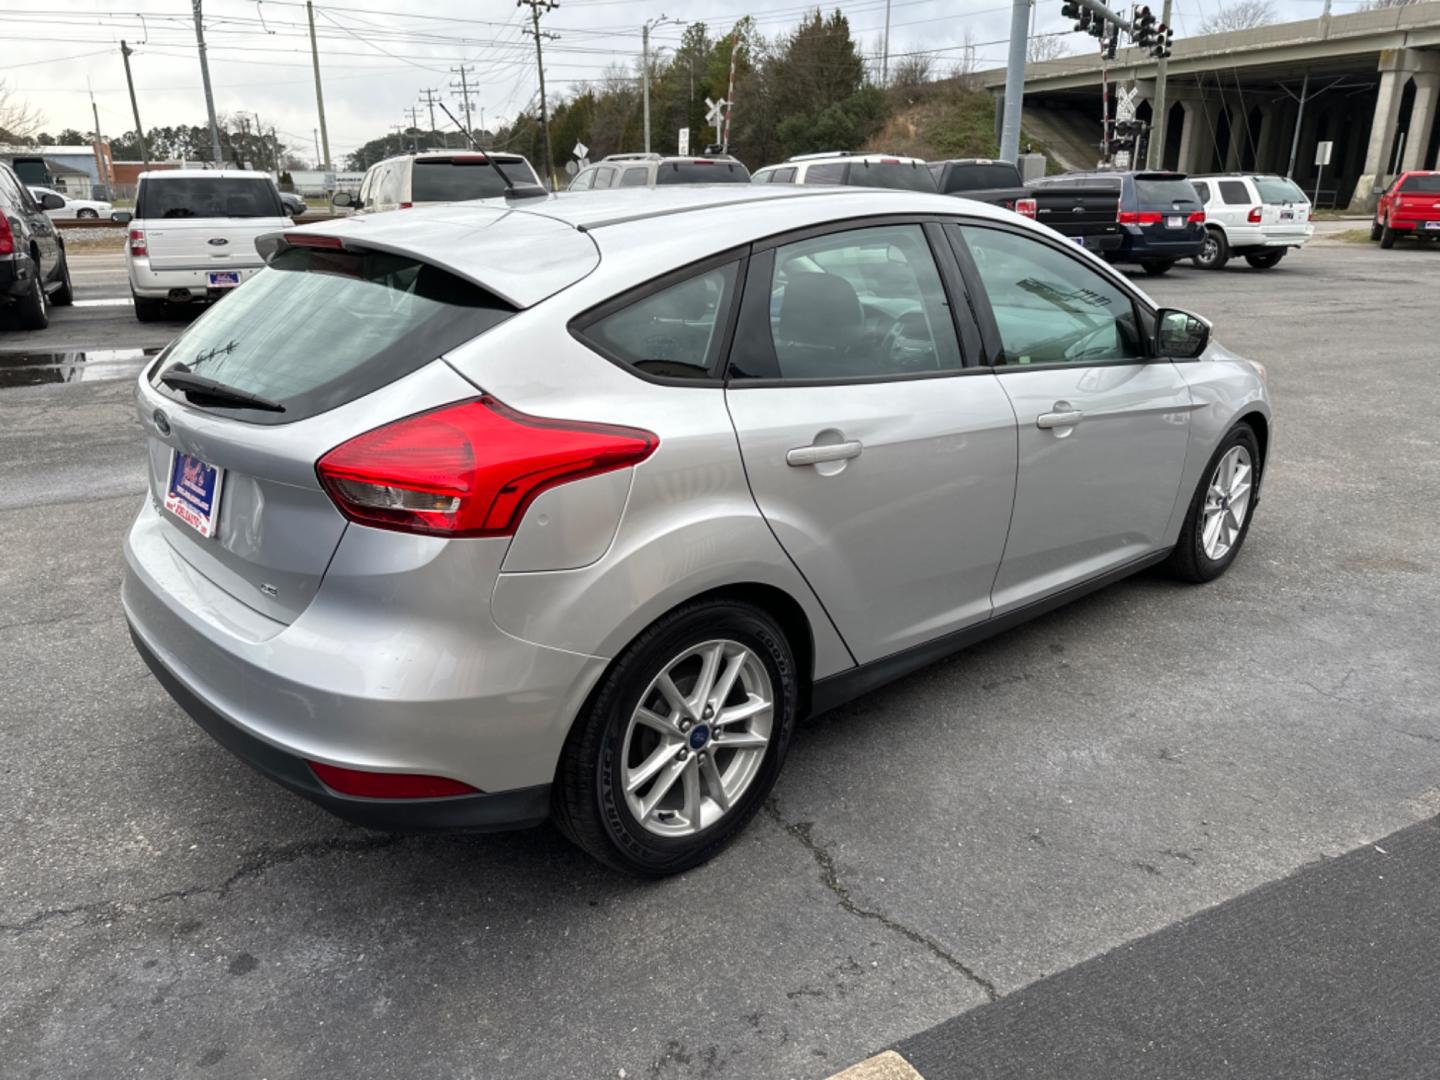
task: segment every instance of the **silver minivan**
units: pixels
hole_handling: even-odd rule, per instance
[[[777,781],[796,722],[1155,563],[1194,583],[1221,575],[1241,551],[1258,500],[1272,424],[1263,368],[1214,344],[1202,318],[1156,305],[1129,280],[1053,232],[997,208],[938,195],[839,188],[737,186],[602,192],[446,206],[296,228],[261,241],[269,266],[187,329],[140,375],[135,395],[148,446],[149,494],[125,542],[124,608],[137,649],[176,700],[218,741],[274,780],[349,819],[377,827],[487,829],[553,820],[600,860],[643,874],[672,873],[706,860],[742,828]]]

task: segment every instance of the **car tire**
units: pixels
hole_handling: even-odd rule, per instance
[[[31,280],[31,286],[24,296],[16,301],[15,308],[17,321],[20,328],[26,330],[43,330],[49,326],[49,304],[42,277],[37,270]],[[33,264],[38,268],[38,257]]]
[[[1280,251],[1244,256],[1245,260],[1252,268],[1266,270],[1274,268],[1284,257],[1285,251]]]
[[[87,208],[78,210],[76,215],[78,219],[94,220],[99,218],[98,211]]]
[[[1378,241],[1382,238],[1383,226],[1381,222],[1378,220],[1371,224],[1370,239],[1373,242]]]
[[[1230,258],[1229,245],[1224,233],[1218,229],[1207,229],[1206,239],[1200,253],[1193,257],[1192,262],[1197,268],[1205,270],[1222,270]]]
[[[1392,228],[1387,220],[1382,229],[1379,242],[1382,249],[1393,249],[1397,238],[1396,231]]]
[[[51,295],[51,305],[56,306],[71,306],[74,302],[73,286],[68,264],[68,256],[62,247],[60,255],[60,273],[61,287]]]
[[[639,635],[611,664],[567,738],[552,790],[552,817],[564,835],[602,863],[639,876],[656,877],[682,872],[711,858],[735,837],[760,808],[779,776],[796,720],[799,692],[794,656],[782,629],[765,610],[741,600],[719,596],[688,603],[664,616]],[[707,671],[714,673],[709,685],[715,689],[734,664],[739,664],[729,692],[718,711],[696,707]],[[747,710],[768,699],[770,706],[720,727],[716,720],[739,707],[741,697]],[[677,708],[660,688],[664,677],[684,700]],[[720,648],[719,660],[707,662],[712,645]]]
[[[1213,580],[1225,572],[1238,554],[1247,536],[1256,503],[1254,498],[1263,465],[1255,432],[1248,424],[1241,423],[1228,433],[1207,463],[1192,499],[1176,545],[1170,555],[1167,566],[1172,575],[1186,582],[1201,583]],[[1244,502],[1238,515],[1233,512],[1238,488],[1244,483]],[[1237,464],[1247,470],[1242,476],[1233,466]]]
[[[1142,260],[1140,264],[1146,274],[1152,276],[1161,276],[1167,273],[1175,264],[1176,260],[1170,259],[1168,260]]]
[[[132,293],[135,314],[139,322],[146,323],[158,321],[164,316],[164,301],[138,297]]]

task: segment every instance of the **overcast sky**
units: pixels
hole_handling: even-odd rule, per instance
[[[536,99],[537,85],[533,43],[523,32],[530,12],[508,0],[410,0],[402,6],[378,0],[316,2],[316,20],[332,156],[336,158],[407,119],[405,109],[421,107],[421,126],[429,126],[421,92],[430,87],[459,115],[456,67],[472,66],[474,121],[492,128]],[[131,60],[142,119],[148,127],[204,123],[205,110],[190,3],[185,0],[44,0],[0,0],[0,23],[6,43],[0,54],[0,82],[44,114],[46,130],[92,129],[90,90],[107,134],[133,129],[119,46],[122,38],[136,51]],[[204,0],[205,28],[217,112],[255,112],[303,157],[313,157],[316,110],[304,3],[292,0]],[[767,37],[786,31],[808,7],[791,0],[563,0],[542,22],[558,39],[546,42],[545,68],[551,96],[562,95],[616,63],[635,67],[641,48],[640,24],[660,16],[706,22],[717,37],[744,14],[753,14]],[[963,55],[968,28],[979,67],[1003,65],[1010,8],[1001,0],[891,0],[891,55],[930,49],[942,70]],[[854,0],[824,7],[843,9],[865,49],[878,51],[885,19],[885,0]],[[1176,37],[1193,33],[1221,0],[1175,0]],[[1036,32],[1064,30],[1060,0],[1040,0]],[[1275,0],[1283,19],[1317,16],[1323,0]],[[682,28],[666,23],[651,34],[655,48],[675,43]],[[1069,35],[1072,51],[1093,46],[1093,38]],[[1336,13],[1355,10],[1359,0],[1333,0]]]

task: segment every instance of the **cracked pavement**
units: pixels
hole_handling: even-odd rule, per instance
[[[1309,250],[1270,274],[1177,271],[1145,288],[1216,319],[1221,341],[1268,364],[1277,401],[1276,459],[1247,549],[1226,579],[1197,590],[1149,574],[1119,585],[804,725],[768,810],[714,863],[667,882],[638,883],[593,866],[550,829],[485,837],[391,836],[348,827],[256,776],[213,744],[169,701],[132,652],[119,611],[120,539],[141,498],[140,438],[126,381],[0,391],[0,829],[0,1057],[6,1077],[472,1076],[477,1077],[822,1077],[882,1047],[1313,863],[1440,812],[1440,647],[1432,622],[1440,600],[1435,538],[1440,494],[1433,346],[1420,334],[1440,284],[1440,251],[1335,247]]]

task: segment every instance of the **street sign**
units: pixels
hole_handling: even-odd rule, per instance
[[[1138,86],[1116,89],[1116,121],[1123,122],[1134,120],[1140,94]]]
[[[690,153],[690,131],[689,127],[679,128],[677,152],[679,156],[688,156]]]
[[[722,122],[724,114],[724,109],[727,103],[724,99],[714,101],[706,96],[705,101],[707,107],[706,118],[708,124],[718,130]]]
[[[1333,147],[1333,141],[1321,141],[1317,143],[1315,163],[1316,166],[1326,166],[1331,164],[1331,158]]]
[[[1129,170],[1131,156],[1129,150],[1118,150],[1114,155],[1114,164],[1117,169],[1122,170]]]
[[[572,151],[574,157],[582,160],[586,158],[588,154],[588,147],[583,142],[577,141]]]

